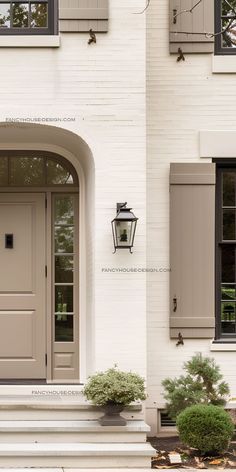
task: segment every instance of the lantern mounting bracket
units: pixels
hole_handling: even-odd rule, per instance
[[[123,202],[125,203],[117,203],[116,206],[117,214],[119,212],[121,208],[124,208],[127,204],[127,202]]]

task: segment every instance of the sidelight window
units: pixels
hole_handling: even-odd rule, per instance
[[[75,248],[75,195],[54,195],[54,266],[55,308],[55,342],[74,342],[74,284]]]

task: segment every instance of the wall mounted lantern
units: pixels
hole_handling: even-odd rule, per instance
[[[135,235],[136,227],[138,219],[133,213],[131,208],[126,208],[127,202],[123,203],[117,203],[117,214],[115,218],[111,221],[112,227],[113,238],[114,244],[114,254],[117,249],[129,249],[130,253],[132,253],[132,249]]]

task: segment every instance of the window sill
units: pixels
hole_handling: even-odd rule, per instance
[[[236,55],[213,55],[212,58],[212,73],[236,73]]]
[[[226,352],[231,351],[236,351],[236,340],[234,341],[230,341],[232,342],[226,341],[225,342],[219,341],[221,342],[212,341],[210,345],[210,351],[224,351]]]
[[[60,45],[60,36],[58,35],[33,35],[19,36],[21,35],[7,36],[8,35],[2,36],[0,34],[0,48],[3,47],[18,47],[16,48],[23,47],[33,47],[31,48],[38,47],[59,47]]]

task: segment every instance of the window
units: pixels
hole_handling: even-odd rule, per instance
[[[74,186],[78,186],[78,179],[75,170],[71,164],[60,156],[56,154],[44,151],[12,151],[11,153],[3,151],[0,151],[0,187],[29,187]]]
[[[217,168],[217,188],[216,211],[216,294],[217,324],[217,338],[221,338],[228,339],[236,337],[236,166],[234,169],[230,164]]]
[[[55,289],[54,293],[55,307],[54,313],[55,319],[55,334],[54,338],[55,342],[74,342],[74,294],[75,296],[74,283],[75,249],[75,216],[76,196],[67,194],[61,194],[59,195],[54,195],[53,203],[54,211],[54,223],[53,227],[54,241],[54,283]]]
[[[222,34],[217,35],[215,38],[215,54],[236,54],[236,22],[234,8],[236,11],[236,0],[231,0],[228,4],[227,0],[215,0],[215,32],[217,33],[222,31]]]
[[[56,10],[54,0],[25,1],[23,0],[6,1],[0,0],[0,35],[31,35],[40,34],[48,35],[55,34],[54,22]]]

